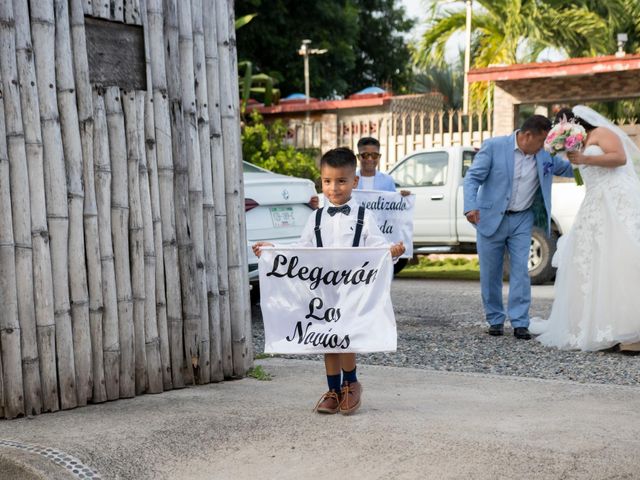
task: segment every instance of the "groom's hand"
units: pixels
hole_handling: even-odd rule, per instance
[[[467,220],[471,223],[475,225],[477,225],[480,219],[480,214],[479,210],[472,210],[470,211],[465,213]]]

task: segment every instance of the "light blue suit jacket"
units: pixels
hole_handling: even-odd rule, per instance
[[[383,173],[377,170],[374,177],[374,190],[385,191],[396,191],[395,183],[393,179],[390,175]],[[362,177],[360,177],[358,184],[357,189],[363,189],[362,182]],[[356,172],[356,175],[360,176],[360,171],[359,168]]]
[[[480,220],[477,226],[478,232],[485,236],[490,236],[495,232],[502,221],[511,197],[514,171],[515,132],[510,135],[491,138],[485,141],[475,157],[471,166],[464,177],[464,213],[474,210],[480,210]],[[546,215],[546,231],[550,234],[551,214],[551,189],[553,175],[568,177],[573,177],[573,170],[570,162],[556,156],[552,157],[548,152],[541,150],[535,155],[541,196],[544,203],[544,211]]]

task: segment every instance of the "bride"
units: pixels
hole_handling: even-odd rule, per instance
[[[560,239],[555,260],[558,266],[554,290],[555,298],[548,321],[533,321],[531,327],[532,333],[539,333],[537,340],[546,345],[566,349],[576,349],[589,351],[606,349],[620,345],[621,350],[640,350],[640,183],[633,166],[633,160],[640,161],[640,150],[623,131],[593,110],[584,106],[576,106],[572,109],[562,109],[555,120],[564,117],[585,127],[587,137],[583,151],[568,153],[569,160],[579,168],[586,187],[585,197],[570,232]]]

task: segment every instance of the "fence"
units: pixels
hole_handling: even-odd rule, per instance
[[[359,139],[365,136],[377,137],[381,144],[382,158],[380,168],[386,170],[395,164],[405,156],[417,150],[458,145],[480,146],[484,140],[492,135],[492,113],[464,115],[460,110],[426,112],[420,111],[366,115],[338,118],[337,125],[327,125],[317,121],[307,123],[302,121],[290,121],[289,126],[288,141],[298,148],[319,148],[323,151],[340,146],[346,146],[355,150]]]

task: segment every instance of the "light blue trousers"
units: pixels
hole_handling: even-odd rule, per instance
[[[487,322],[491,325],[504,324],[506,316],[503,305],[502,289],[503,283],[503,265],[505,249],[509,252],[510,272],[508,306],[508,316],[513,327],[529,327],[529,309],[531,301],[531,289],[528,271],[528,263],[533,223],[533,214],[530,209],[520,213],[505,215],[496,232],[488,237],[477,233],[477,249],[479,257],[480,269],[481,294]]]

